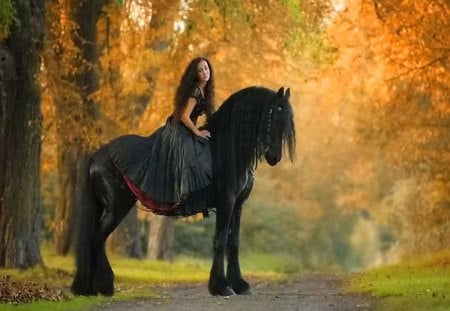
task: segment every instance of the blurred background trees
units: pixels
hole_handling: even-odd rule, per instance
[[[185,67],[194,56],[202,55],[211,59],[216,75],[216,107],[234,92],[250,85],[262,85],[274,89],[284,86],[291,87],[297,133],[297,158],[294,163],[284,162],[273,169],[261,164],[256,173],[255,188],[243,212],[242,250],[262,254],[268,253],[288,257],[306,269],[358,269],[388,262],[406,254],[444,249],[449,246],[450,170],[450,121],[449,74],[450,4],[444,0],[405,1],[383,0],[244,0],[186,0],[74,1],[46,1],[46,23],[39,79],[42,93],[41,109],[43,114],[41,166],[43,209],[32,212],[43,220],[42,239],[53,244],[57,252],[63,254],[69,252],[73,233],[71,221],[76,210],[78,176],[93,149],[117,136],[130,133],[148,136],[163,123],[172,110],[174,92]],[[214,217],[201,221],[198,217],[177,221],[157,217],[134,208],[110,240],[109,250],[129,257],[172,258],[179,255],[210,256]],[[9,130],[2,127],[2,140]],[[10,209],[2,202],[2,212]],[[2,166],[5,155],[2,141]],[[1,121],[7,116],[2,109]]]

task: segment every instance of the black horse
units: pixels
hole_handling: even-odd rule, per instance
[[[276,92],[260,87],[250,87],[232,94],[209,119],[205,127],[211,132],[211,150],[213,158],[212,208],[216,209],[216,225],[213,244],[214,256],[209,283],[209,292],[213,295],[251,294],[250,285],[242,278],[238,256],[240,219],[242,206],[252,190],[253,182],[253,172],[259,162],[265,158],[269,165],[274,166],[281,160],[283,150],[287,150],[292,160],[295,149],[295,134],[292,108],[289,101],[290,89],[281,88]],[[114,295],[114,275],[105,252],[105,243],[107,238],[119,224],[136,202],[136,198],[130,190],[124,178],[105,151],[102,146],[91,158],[85,182],[85,194],[79,210],[79,222],[77,226],[76,249],[76,273],[71,289],[75,295]],[[227,257],[227,270],[225,274],[224,265],[225,253]]]

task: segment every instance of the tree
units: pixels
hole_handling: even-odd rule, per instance
[[[41,262],[39,237],[40,233],[40,210],[41,206],[40,189],[40,165],[41,129],[40,92],[37,79],[40,63],[40,53],[43,41],[44,17],[44,1],[17,0],[13,2],[12,8],[16,13],[17,22],[13,23],[9,33],[1,38],[0,53],[0,169],[0,267],[14,268],[29,268]]]
[[[353,96],[341,97],[340,101],[348,104],[355,113],[355,141],[367,152],[372,154],[374,170],[366,175],[374,174],[372,203],[369,207],[381,225],[387,226],[396,239],[396,252],[440,249],[448,246],[450,234],[446,224],[450,218],[447,208],[448,204],[450,178],[448,164],[450,151],[448,126],[450,120],[448,63],[450,55],[447,42],[450,37],[450,8],[447,1],[424,1],[362,0],[346,2],[347,7],[334,21],[332,36],[340,51],[339,72],[342,78],[348,74],[347,84],[343,90]]]
[[[363,2],[363,9],[375,16],[374,23],[365,26],[363,30],[369,34],[376,34],[382,41],[374,41],[374,51],[383,57],[383,64],[386,68],[387,78],[385,83],[388,94],[383,98],[376,97],[377,106],[372,108],[373,116],[370,125],[386,139],[381,148],[385,151],[390,162],[401,170],[401,175],[396,181],[391,195],[384,200],[383,205],[395,219],[393,223],[400,251],[412,252],[443,249],[447,248],[450,241],[450,231],[447,224],[450,219],[449,207],[450,171],[450,135],[449,131],[450,119],[450,90],[448,65],[450,61],[450,50],[448,44],[450,37],[450,5],[448,1],[441,0],[425,1],[403,1],[379,0]]]
[[[168,260],[172,259],[172,247],[174,235],[174,221],[172,218],[163,216],[156,216],[152,218],[150,223],[150,227],[148,243],[147,252],[147,258],[154,260]]]
[[[99,56],[96,42],[97,30],[96,25],[99,18],[103,4],[103,0],[85,0],[81,2],[68,0],[66,1],[48,1],[47,8],[49,15],[47,26],[48,41],[45,56],[45,64],[49,73],[47,80],[54,98],[57,123],[58,164],[59,182],[59,200],[54,223],[54,232],[55,248],[58,254],[66,254],[70,248],[74,231],[74,223],[77,199],[83,195],[80,188],[90,155],[92,147],[96,142],[95,134],[99,134],[99,126],[95,122],[100,115],[95,101],[92,95],[98,88],[98,64]]]

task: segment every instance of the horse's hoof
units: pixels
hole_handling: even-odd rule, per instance
[[[253,295],[253,294],[250,288],[246,289],[246,290],[242,292],[239,292],[236,294],[241,295]]]
[[[236,294],[232,288],[228,286],[226,287],[220,292],[220,296],[232,296],[236,295]]]
[[[99,294],[103,296],[110,297],[114,295],[114,290],[102,290],[104,291],[99,291]]]
[[[105,287],[101,288],[94,288],[96,295],[99,294],[103,296],[110,297],[114,295],[114,287]]]

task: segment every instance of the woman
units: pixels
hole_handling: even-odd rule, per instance
[[[210,138],[210,133],[206,130],[200,130],[196,127],[197,117],[204,113],[209,117],[213,111],[214,85],[214,80],[212,68],[208,60],[204,58],[196,58],[189,64],[185,72],[177,89],[175,100],[175,110],[173,116],[180,121],[197,136],[208,139]]]
[[[205,58],[198,57],[192,60],[184,72],[176,92],[174,110],[164,126],[148,137],[130,135],[118,138],[110,143],[108,151],[114,163],[124,177],[135,196],[139,200],[154,213],[171,216],[187,216],[200,212],[207,213],[207,207],[211,204],[209,187],[212,179],[212,167],[209,141],[210,135],[209,131],[197,127],[198,116],[205,114],[207,118],[213,113],[214,87],[214,73],[210,62]]]

